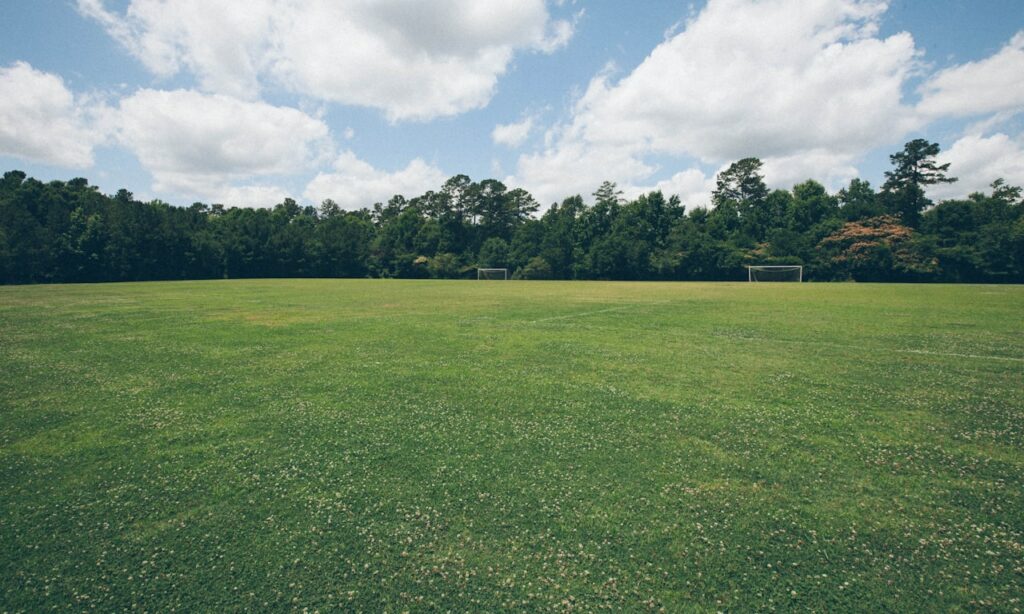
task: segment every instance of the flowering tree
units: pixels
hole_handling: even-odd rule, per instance
[[[818,244],[824,254],[826,262],[836,277],[845,277],[861,281],[882,281],[892,279],[910,279],[936,272],[937,262],[917,239],[915,232],[894,216],[884,215],[845,224],[837,231],[826,237]]]

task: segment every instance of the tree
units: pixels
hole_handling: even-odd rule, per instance
[[[836,199],[828,194],[823,185],[813,180],[809,180],[793,187],[793,201],[789,213],[791,228],[800,232],[804,232],[828,218],[835,216],[838,212],[838,203]]]
[[[296,201],[291,198],[285,198],[283,202],[275,205],[274,210],[275,215],[280,217],[285,220],[291,220],[300,215],[302,208],[298,205]]]
[[[578,223],[579,228],[578,239],[581,249],[585,252],[590,251],[595,243],[609,232],[624,202],[622,196],[623,192],[612,182],[606,181],[592,194],[595,198],[595,205],[582,211]]]
[[[523,267],[515,272],[514,278],[518,279],[533,280],[542,280],[551,279],[553,275],[552,269],[549,263],[541,256],[535,256]]]
[[[1016,271],[1016,282],[1024,282],[1024,215],[1022,215],[1013,226],[1010,231],[1011,247],[1011,253]]]
[[[553,205],[541,218],[544,230],[544,234],[540,247],[540,254],[548,264],[555,278],[568,279],[574,276],[575,265],[582,257],[582,251],[578,243],[578,219],[587,209],[579,195],[564,199],[560,205]]]
[[[905,144],[903,151],[891,155],[890,160],[895,169],[885,172],[886,181],[883,186],[883,192],[889,204],[889,210],[900,216],[903,222],[913,227],[919,225],[921,212],[933,203],[925,196],[925,188],[930,185],[955,182],[958,178],[946,176],[950,163],[936,164],[935,157],[941,152],[938,143],[931,143],[924,139],[915,139]]]
[[[431,276],[435,278],[455,278],[459,276],[461,268],[458,255],[450,253],[441,253],[427,260],[427,266]]]
[[[365,209],[363,212],[335,213],[321,220],[316,229],[318,258],[320,274],[329,277],[362,277],[368,274],[369,249],[373,240],[374,228]]]
[[[619,189],[614,182],[604,181],[598,189],[592,194],[595,198],[595,206],[604,206],[610,208],[614,208],[624,203],[623,195],[623,191]]]
[[[373,205],[373,220],[379,225],[385,225],[399,216],[408,206],[407,200],[402,195],[394,195],[386,205],[378,202]]]
[[[514,225],[520,224],[529,219],[532,215],[538,211],[540,205],[529,192],[521,188],[517,188],[508,192],[506,196],[506,202],[510,217]]]
[[[819,243],[819,247],[828,257],[835,276],[863,281],[915,280],[937,271],[937,262],[917,239],[916,233],[893,216],[880,216],[857,222],[847,222],[842,228],[826,237]]]
[[[726,170],[719,173],[716,179],[716,188],[712,194],[712,201],[716,205],[726,200],[747,203],[763,200],[767,197],[768,191],[761,173],[763,162],[757,158],[745,158],[731,164]]]
[[[329,219],[342,213],[340,206],[333,200],[328,198],[322,201],[318,214],[321,219]]]
[[[472,190],[472,201],[469,211],[477,227],[476,237],[473,244],[478,245],[487,237],[497,236],[507,240],[511,237],[511,232],[515,222],[515,218],[508,204],[507,193],[507,188],[502,182],[492,179],[488,179],[476,184],[476,189]]]
[[[919,140],[892,157],[895,165],[880,196],[867,182],[856,178],[833,198],[821,184],[810,179],[789,190],[766,188],[760,159],[746,158],[731,165],[717,177],[713,209],[686,210],[676,197],[667,198],[658,190],[627,200],[613,182],[605,182],[594,192],[595,204],[589,207],[578,195],[565,199],[537,217],[538,203],[528,192],[489,178],[478,182],[459,174],[434,191],[408,197],[399,194],[373,208],[348,213],[328,198],[316,209],[288,199],[270,210],[195,203],[182,209],[160,201],[140,202],[126,189],[106,196],[84,178],[43,183],[16,170],[0,178],[0,283],[303,276],[465,277],[473,267],[506,267],[522,278],[676,280],[742,279],[744,263],[803,263],[807,275],[816,279],[837,278],[995,282],[1024,282],[1024,204],[1021,190],[997,179],[990,191],[920,209],[924,186],[949,180],[947,167],[934,162],[938,146]],[[914,229],[904,219],[921,216]],[[903,198],[922,197],[917,206]],[[889,209],[903,214],[881,217]]]
[[[484,268],[505,268],[508,266],[509,254],[509,246],[507,242],[500,237],[492,237],[484,241],[477,259],[478,266]]]
[[[424,256],[415,252],[415,241],[426,220],[419,213],[415,208],[407,208],[393,218],[389,218],[388,222],[380,225],[377,231],[373,247],[373,256],[378,275],[389,277],[421,276],[419,270],[411,268],[417,256]]]
[[[766,207],[769,192],[761,172],[763,164],[759,158],[746,158],[733,163],[716,177],[716,187],[712,194],[713,209],[711,214],[722,238],[727,235],[736,233],[743,225],[747,236],[756,239],[762,238],[765,230],[764,225],[766,216],[763,214]]]
[[[1001,178],[992,183],[992,194],[973,193],[966,199],[944,201],[926,211],[922,217],[921,228],[934,242],[943,280],[958,282],[1001,282],[1019,279],[1021,270],[1014,255],[1014,225],[1021,216],[1022,208],[1019,204],[1021,188],[1006,185]]]
[[[6,280],[9,274],[10,268],[10,251],[8,245],[8,240],[3,228],[0,228],[0,283]]]
[[[511,267],[517,268],[525,266],[532,256],[541,251],[541,246],[544,240],[545,229],[543,223],[536,219],[528,219],[522,225],[518,226],[511,242],[509,257]]]
[[[847,187],[840,190],[837,195],[842,216],[848,221],[854,221],[878,216],[884,214],[884,210],[870,182],[857,178],[853,178]]]
[[[477,187],[468,176],[461,174],[450,177],[440,189],[446,200],[446,212],[454,213],[461,221],[471,214],[475,194]]]
[[[27,176],[25,172],[18,170],[13,170],[4,173],[3,178],[0,182],[0,196],[11,194],[18,188],[21,187]]]
[[[60,237],[60,262],[61,272],[68,277],[69,281],[80,282],[101,281],[110,278],[109,270],[104,268],[104,257],[107,244],[107,233],[104,222],[100,214],[96,213],[89,215],[79,208],[75,208],[70,217],[71,224],[67,232]]]

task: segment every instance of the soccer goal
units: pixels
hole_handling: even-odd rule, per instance
[[[509,278],[507,268],[478,268],[478,273],[477,280],[508,280]]]
[[[802,282],[802,277],[803,267],[798,265],[763,265],[761,266],[747,266],[748,272],[748,281],[753,282],[777,281],[780,282]]]

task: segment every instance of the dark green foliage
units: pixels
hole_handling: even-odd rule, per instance
[[[484,242],[479,253],[477,264],[481,267],[486,268],[507,268],[509,264],[509,245],[503,238],[497,237],[491,237]]]
[[[456,278],[460,276],[462,269],[458,256],[452,253],[442,253],[426,260],[427,268],[431,277],[438,278]],[[421,257],[416,261],[420,262],[425,257]]]
[[[841,209],[841,217],[847,221],[876,217],[885,213],[883,205],[869,182],[856,178],[850,181],[849,186],[840,190],[837,196]]]
[[[838,203],[836,198],[829,195],[823,185],[813,180],[809,180],[793,187],[793,200],[789,210],[789,227],[795,231],[803,233],[826,220],[838,217]]]
[[[543,257],[535,256],[523,267],[517,270],[514,276],[515,279],[534,280],[543,280],[552,279],[552,270],[550,265]]]
[[[973,193],[965,200],[946,201],[926,211],[922,219],[922,227],[932,242],[940,262],[943,278],[948,281],[969,281],[984,279],[1013,281],[1024,277],[1024,260],[1020,251],[1020,229],[1024,228],[1020,188],[1007,186],[1001,179],[992,184],[992,194]]]
[[[920,221],[921,212],[933,203],[924,195],[927,185],[956,182],[957,178],[946,176],[950,164],[937,164],[934,159],[940,152],[939,146],[924,139],[915,139],[905,144],[904,150],[890,156],[894,169],[885,173],[886,178],[882,195],[889,212],[899,215],[908,226],[916,227]]]
[[[746,264],[802,264],[808,280],[850,279],[908,281],[1024,282],[1024,211],[1020,189],[996,180],[990,193],[932,205],[923,192],[928,185],[951,182],[947,164],[937,164],[938,145],[918,139],[891,157],[894,167],[880,193],[858,178],[834,195],[810,179],[787,190],[768,190],[759,158],[740,159],[718,175],[711,209],[687,208],[677,199],[655,191],[627,201],[614,183],[605,182],[593,193],[594,205],[588,206],[580,196],[570,196],[535,218],[540,204],[527,192],[492,179],[475,182],[464,174],[453,177],[437,190],[409,198],[401,195],[358,211],[344,211],[330,199],[315,210],[288,199],[271,209],[246,209],[196,203],[184,209],[158,201],[139,203],[127,189],[105,197],[81,178],[45,184],[13,170],[0,180],[0,283],[78,282],[263,277],[333,277],[472,278],[475,267],[506,267],[520,278],[639,280],[744,280]],[[886,239],[843,245],[843,228],[891,229],[899,225],[898,253]]]

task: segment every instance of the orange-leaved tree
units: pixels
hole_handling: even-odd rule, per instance
[[[824,238],[818,245],[825,266],[831,269],[833,277],[867,281],[913,280],[936,271],[937,261],[919,240],[914,230],[900,221],[896,216],[883,215],[845,224],[837,231]]]

